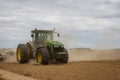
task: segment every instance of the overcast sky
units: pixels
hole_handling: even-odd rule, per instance
[[[120,48],[120,0],[0,0],[0,47],[15,47],[20,43],[25,43],[29,40],[31,40],[30,35],[30,31],[35,28],[42,29],[52,29],[55,27],[57,31],[61,33],[61,39],[58,40],[62,42],[66,45],[65,46],[69,48],[73,47],[80,47],[101,48]]]

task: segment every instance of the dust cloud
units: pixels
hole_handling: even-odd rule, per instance
[[[66,47],[69,49],[69,61],[99,61],[114,60],[120,60],[120,50],[118,45],[120,45],[115,41],[118,41],[120,38],[119,39],[120,28],[114,27],[110,27],[106,28],[100,32],[101,35],[99,36],[97,40],[99,40],[93,44],[97,46],[94,46],[94,50],[87,48],[80,48],[74,49],[76,48],[70,49],[68,48],[72,48],[74,46],[82,45],[77,43],[76,45],[76,41],[75,41],[73,36],[71,35],[73,34],[67,33],[62,33],[65,34],[60,37],[62,39],[57,39],[61,42],[65,44],[65,48]],[[82,34],[80,34],[79,37],[80,38]]]
[[[16,58],[16,49],[10,48],[5,49],[7,48],[1,48],[0,51],[0,53],[4,59],[3,61],[6,62],[16,62],[17,61]]]
[[[68,50],[69,54],[69,62],[80,61],[120,61],[120,49],[113,49],[99,50],[95,50],[88,48],[75,48],[77,49],[73,48],[75,49],[70,49]],[[16,57],[16,49],[11,49],[13,48],[9,49],[0,49],[0,54],[2,54],[5,58],[4,62],[17,62]],[[31,64],[36,63],[35,60],[31,60],[30,62]]]
[[[69,59],[70,63],[72,61],[119,61],[120,59],[120,49],[113,49],[99,50],[94,50],[86,48],[79,48],[77,49],[70,49],[69,52]]]

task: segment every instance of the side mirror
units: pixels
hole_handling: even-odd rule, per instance
[[[31,33],[31,37],[34,37],[33,33],[32,35]]]
[[[58,32],[57,36],[60,37],[60,34]]]

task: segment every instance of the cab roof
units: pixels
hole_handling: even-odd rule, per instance
[[[51,30],[39,30],[36,29],[31,31],[33,33],[51,33],[55,31]]]

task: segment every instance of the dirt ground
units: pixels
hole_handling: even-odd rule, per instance
[[[11,72],[24,76],[39,80],[120,80],[120,49],[104,50],[94,50],[87,48],[89,49],[84,48],[74,49],[69,50],[69,63],[67,64],[54,64],[44,65],[36,64],[36,62],[32,61],[31,61],[27,64],[21,64],[17,63],[15,52],[16,52],[16,49],[12,49],[13,48],[9,49],[0,49],[0,53],[4,55],[7,53],[12,54],[10,53],[15,53],[11,55],[7,55],[6,59],[4,62],[0,62],[0,69],[10,72]],[[3,72],[0,72],[0,80],[7,80],[1,78],[1,73]],[[19,79],[22,80],[26,80],[24,79]],[[9,78],[8,80],[10,80]],[[15,80],[17,80],[16,78]],[[4,75],[5,77],[5,74]]]
[[[0,80],[38,80],[36,79],[25,76],[14,73],[0,69]]]
[[[46,65],[30,64],[22,64],[14,63],[0,62],[0,69],[2,69],[8,71],[9,71],[22,75],[34,78],[38,80],[120,80],[120,61],[110,61],[94,62],[96,61],[92,62],[91,61],[89,62],[71,62],[67,64],[52,64],[48,65],[44,66]]]

